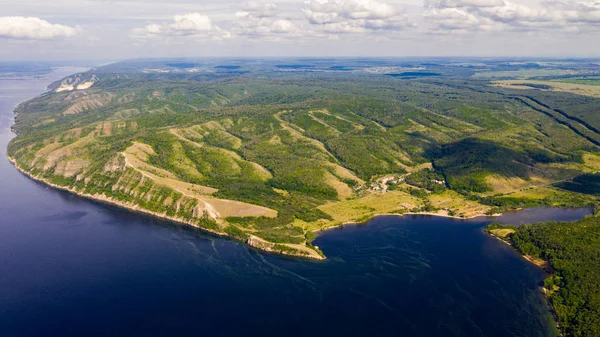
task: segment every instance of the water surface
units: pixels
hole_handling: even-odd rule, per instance
[[[546,275],[520,257],[510,248],[485,235],[481,229],[493,219],[480,218],[468,221],[425,216],[379,217],[365,225],[344,227],[326,232],[315,241],[329,258],[324,262],[316,262],[288,259],[256,252],[239,243],[213,237],[188,228],[80,198],[65,192],[50,189],[23,176],[2,156],[0,160],[0,336],[228,336],[550,336],[555,335],[551,315],[537,287]],[[41,92],[52,79],[74,71],[68,70],[44,78],[25,81],[0,81],[0,146],[3,150],[12,135],[9,130],[14,105]],[[499,218],[509,222],[579,218],[589,211],[530,210]]]

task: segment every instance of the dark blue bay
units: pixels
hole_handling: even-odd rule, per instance
[[[288,259],[256,252],[239,243],[213,237],[191,229],[94,202],[46,187],[23,176],[2,156],[0,160],[0,336],[420,336],[551,336],[555,334],[551,314],[538,288],[545,273],[517,255],[511,248],[484,234],[481,229],[492,220],[483,218],[466,221],[426,216],[380,217],[365,225],[344,227],[323,233],[315,242],[329,258],[323,263]],[[0,146],[3,150],[12,136],[9,129],[15,104],[42,92],[51,79],[74,71],[66,69],[43,78],[24,81],[0,80]],[[553,219],[577,219],[590,211],[546,210],[525,210],[500,219],[514,223]]]

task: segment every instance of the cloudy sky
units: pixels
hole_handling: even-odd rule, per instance
[[[0,60],[114,60],[138,57],[259,56],[547,56],[600,57],[600,0],[282,0],[278,1],[190,0],[0,0]]]

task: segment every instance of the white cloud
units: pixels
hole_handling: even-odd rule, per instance
[[[58,24],[53,24],[45,20],[35,17],[10,16],[8,17],[0,17],[0,37],[4,37],[18,39],[45,39],[66,38],[76,36],[80,30],[78,27],[74,27]]]
[[[544,9],[536,9],[523,5],[506,2],[501,6],[479,9],[478,13],[480,16],[488,18],[494,21],[510,25],[525,26],[546,24],[552,26],[562,25],[562,14],[559,12],[550,12]]]
[[[305,2],[303,11],[310,22],[314,24],[321,24],[334,23],[346,20],[353,20],[386,19],[391,18],[396,14],[396,10],[391,6],[387,4],[370,0],[310,0]]]
[[[169,29],[176,32],[190,32],[194,33],[195,32],[210,31],[218,27],[214,26],[210,18],[204,15],[197,13],[189,13],[191,14],[179,15],[174,16],[174,23],[168,26]]]
[[[155,23],[149,24],[141,28],[136,28],[131,31],[131,37],[139,39],[148,39],[164,37],[186,37],[188,36],[196,38],[218,40],[231,37],[229,32],[224,31],[212,22],[208,16],[196,12],[180,15],[175,15],[172,22],[168,23]]]
[[[260,1],[250,1],[245,3],[242,7],[244,12],[249,14],[254,17],[262,18],[267,17],[272,17],[276,16],[279,12],[277,5],[273,3],[269,3]]]
[[[276,34],[290,34],[298,32],[298,27],[291,21],[284,19],[260,18],[249,16],[242,17],[238,17],[236,21],[233,24],[233,31],[235,34],[257,38],[261,38]]]
[[[430,20],[434,23],[433,32],[443,33],[447,31],[469,32],[489,30],[500,31],[534,31],[545,32],[549,30],[561,30],[565,32],[571,32],[583,29],[590,30],[596,25],[600,26],[600,2],[552,1],[547,1],[537,4],[527,5],[500,0],[435,0],[425,2],[425,7],[429,10],[425,11],[425,18]]]
[[[542,5],[548,8],[561,13],[565,20],[575,23],[582,23],[600,24],[600,1],[593,2],[571,1],[543,1]]]
[[[478,8],[493,7],[504,6],[504,0],[426,0],[425,3],[426,7],[442,9],[447,8],[454,8],[473,7]]]
[[[442,8],[426,12],[425,18],[436,23],[436,31],[439,33],[444,33],[449,31],[465,33],[474,31],[475,30],[490,30],[493,23],[487,20],[460,8]]]
[[[394,7],[386,3],[374,0],[309,0],[304,2],[303,12],[310,23],[329,33],[365,33],[378,30],[399,30],[407,26],[406,18]]]
[[[242,6],[243,11],[236,12],[232,32],[237,35],[257,39],[276,41],[286,38],[296,37],[297,38],[304,36],[306,32],[302,32],[299,26],[300,22],[295,22],[290,18],[283,16],[276,5],[271,3],[251,1]]]
[[[51,0],[0,0],[0,41],[4,42],[0,58],[73,57],[86,57],[126,58],[153,55],[187,56],[200,55],[228,56],[251,55],[368,55],[391,56],[419,54],[438,55],[457,54],[568,55],[598,56],[600,35],[600,0],[265,0],[203,0]],[[378,43],[390,39],[401,39],[403,43]],[[199,45],[217,40],[208,49]],[[39,42],[40,39],[55,39],[48,43]],[[444,38],[431,37],[442,33]],[[85,26],[85,32],[76,25]]]
[[[275,33],[288,33],[292,32],[296,30],[296,28],[294,24],[288,20],[279,19],[281,20],[279,20],[274,21],[271,25],[271,31]]]

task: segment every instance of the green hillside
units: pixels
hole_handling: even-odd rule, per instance
[[[589,98],[575,106],[570,117],[568,100],[577,101],[579,95],[560,93],[557,98],[546,92],[501,88],[487,81],[472,79],[459,72],[441,73],[442,77],[405,79],[362,72],[331,72],[314,73],[267,71],[262,68],[247,74],[219,71],[208,73],[164,72],[148,73],[126,63],[91,70],[52,84],[50,92],[18,106],[15,128],[18,135],[9,145],[8,153],[22,171],[72,191],[161,215],[253,243],[261,248],[318,258],[319,251],[310,245],[314,231],[352,221],[361,221],[380,213],[429,212],[467,217],[505,209],[534,205],[578,206],[596,203],[597,197],[559,184],[586,173],[595,173],[600,168],[598,124],[595,115],[585,113],[582,105],[600,106],[600,99]]]

